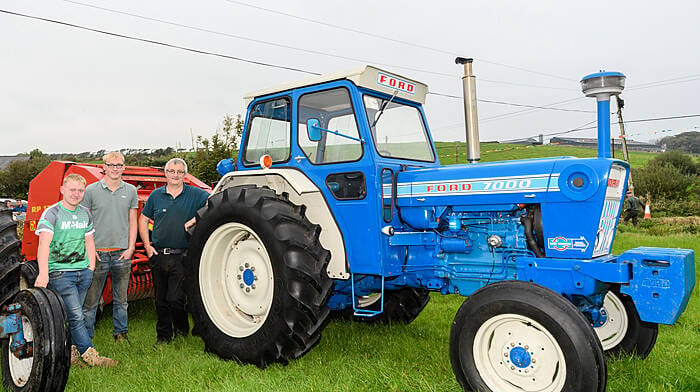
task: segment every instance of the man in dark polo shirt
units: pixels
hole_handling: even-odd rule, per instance
[[[186,300],[183,256],[188,246],[186,230],[196,222],[194,216],[197,210],[205,205],[209,194],[202,189],[184,184],[184,177],[187,173],[187,163],[179,158],[173,158],[165,164],[166,185],[153,191],[144,206],[138,223],[140,235],[149,257],[154,280],[157,322],[156,329],[158,342],[170,342],[174,335],[189,335],[189,323],[185,306]],[[152,244],[150,244],[148,227],[149,219],[153,219]]]

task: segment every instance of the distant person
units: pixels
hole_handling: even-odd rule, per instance
[[[39,273],[35,283],[36,287],[47,287],[60,295],[64,303],[71,335],[71,365],[81,367],[86,363],[91,366],[112,367],[118,365],[116,360],[100,356],[87,332],[82,308],[86,293],[92,281],[95,262],[94,232],[91,214],[87,208],[80,206],[85,190],[86,179],[77,174],[69,174],[65,178],[60,189],[62,200],[46,209],[40,217],[35,234],[39,236],[39,242],[37,254]]]
[[[4,202],[2,210],[4,211],[5,210],[12,211],[13,207],[12,206],[12,201],[8,199]]]
[[[639,198],[633,195],[632,191],[627,191],[626,196],[623,207],[625,215],[624,218],[624,222],[631,220],[633,225],[637,226],[639,217],[643,211],[643,206]]]
[[[128,341],[128,310],[127,295],[131,270],[131,259],[135,249],[137,229],[138,198],[136,188],[122,180],[126,160],[120,152],[108,152],[103,158],[104,178],[86,187],[85,197],[81,204],[90,210],[93,216],[95,230],[94,239],[96,250],[96,264],[94,276],[83,305],[88,333],[90,338],[94,337],[96,314],[108,274],[111,274],[113,303],[113,336],[116,342]]]
[[[22,200],[17,200],[14,208],[12,208],[13,219],[17,221],[22,221],[25,219],[26,215],[26,204],[23,203]]]
[[[189,332],[189,324],[186,306],[184,255],[188,246],[186,230],[196,222],[194,216],[197,210],[206,204],[209,194],[200,188],[184,184],[184,178],[187,173],[187,163],[179,158],[173,158],[165,164],[166,185],[153,191],[144,206],[139,221],[139,232],[149,258],[154,281],[157,322],[156,329],[158,343],[169,343],[174,336],[187,336]],[[149,219],[153,219],[152,246],[149,240],[149,232],[148,227]]]

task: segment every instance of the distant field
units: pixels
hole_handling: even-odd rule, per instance
[[[587,157],[593,157],[597,156],[597,149],[557,145],[527,146],[512,144],[488,143],[481,143],[481,162],[489,162],[506,160],[564,156]],[[437,142],[436,147],[442,164],[455,164],[455,142]],[[633,151],[629,153],[632,167],[645,167],[648,161],[659,154]],[[466,148],[464,143],[457,143],[458,155],[458,163],[466,163]],[[615,154],[616,158],[622,159],[622,152],[616,149]]]

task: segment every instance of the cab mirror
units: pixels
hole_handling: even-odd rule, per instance
[[[317,142],[321,140],[321,130],[319,120],[314,118],[312,118],[307,120],[307,129],[308,137],[310,141]]]

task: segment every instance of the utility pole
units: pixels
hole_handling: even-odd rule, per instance
[[[630,163],[627,145],[623,118],[622,114],[622,110],[624,106],[624,100],[617,95],[616,96],[617,105],[618,109],[617,112],[620,130],[622,146],[624,160],[629,163]],[[631,174],[631,170],[628,180],[628,188],[634,195],[634,188]]]

